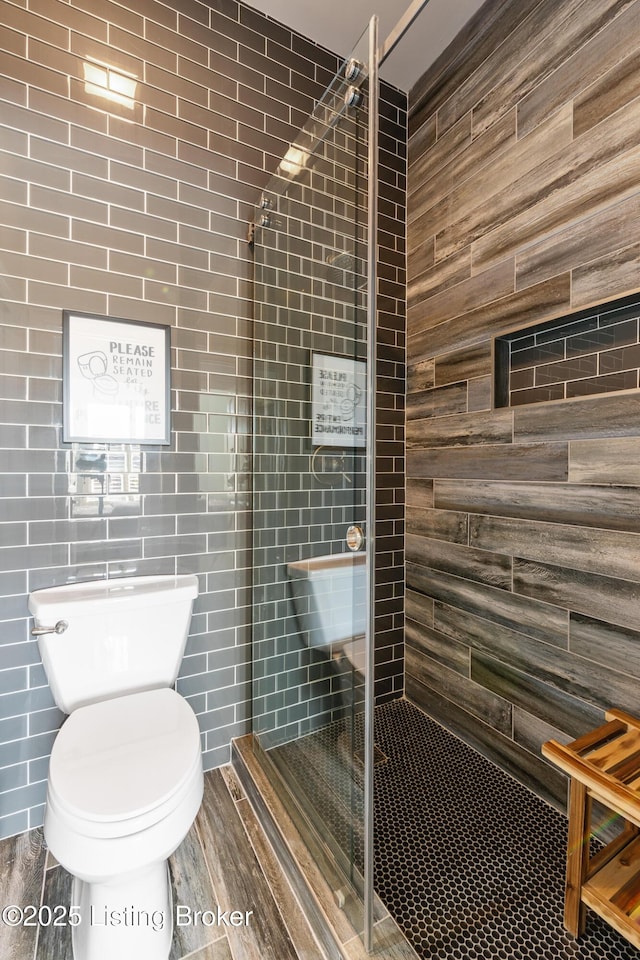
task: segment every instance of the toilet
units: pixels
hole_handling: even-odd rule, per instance
[[[184,652],[194,600],[198,591],[197,577],[169,575],[106,580],[65,585],[35,591],[28,597],[43,662],[56,704],[68,716],[54,741],[50,765],[44,827],[45,839],[53,855],[74,878],[70,916],[74,960],[167,960],[173,933],[171,893],[167,860],[185,837],[197,814],[203,796],[203,775],[199,727],[191,706],[173,689]]]

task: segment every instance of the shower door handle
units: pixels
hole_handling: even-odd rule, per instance
[[[349,550],[355,552],[361,549],[364,544],[364,533],[360,526],[356,525],[352,525],[347,529],[346,536],[346,543]]]

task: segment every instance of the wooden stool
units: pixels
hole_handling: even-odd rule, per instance
[[[552,740],[543,744],[541,753],[570,776],[570,792],[564,925],[573,936],[578,937],[585,932],[586,905],[593,909],[635,946],[640,949],[640,814],[640,720],[618,710],[610,710],[605,715],[608,722],[565,746]],[[594,799],[622,817],[625,823],[621,834],[591,859],[589,849],[591,829],[591,806]]]

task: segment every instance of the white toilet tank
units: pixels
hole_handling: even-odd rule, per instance
[[[333,644],[342,644],[364,633],[366,625],[366,558],[364,553],[347,553],[317,557],[288,563],[287,570],[290,581],[294,607],[303,642],[310,647],[327,647]]]
[[[39,649],[56,704],[65,714],[87,704],[145,690],[172,686],[176,679],[186,644],[193,602],[198,593],[198,581],[194,575],[165,575],[94,581],[63,585],[35,591],[29,597],[28,605],[38,627],[53,627],[63,620],[69,625],[60,633],[50,632],[38,637]]]

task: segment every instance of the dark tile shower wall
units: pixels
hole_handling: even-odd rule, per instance
[[[343,119],[327,135],[304,170],[287,186],[277,182],[267,191],[269,227],[257,228],[255,247],[255,379],[256,453],[254,479],[254,730],[263,735],[263,747],[301,736],[341,715],[345,703],[341,691],[347,681],[336,674],[323,655],[308,648],[301,638],[292,603],[286,567],[288,561],[345,552],[346,527],[365,520],[365,459],[361,450],[341,447],[316,449],[311,442],[311,360],[313,352],[366,359],[367,130],[365,108]],[[381,327],[378,462],[394,465],[381,487],[376,531],[385,547],[380,554],[376,686],[378,700],[401,695],[403,680],[402,609],[403,426],[404,352],[403,251],[404,209],[401,203],[405,171],[405,98],[384,85],[382,130],[388,138],[382,157],[381,195],[389,206],[386,237],[379,253],[387,306],[392,306],[391,322]],[[347,254],[353,258],[346,271],[331,266],[335,257]]]
[[[404,689],[405,494],[406,338],[406,303],[407,281],[406,256],[407,166],[407,97],[382,81],[381,88],[379,130],[379,153],[377,345],[377,401],[375,534],[376,538],[375,697],[378,704],[396,698]]]
[[[250,444],[252,331],[246,226],[255,199],[336,70],[337,58],[234,0],[117,3],[36,1],[28,6],[2,0],[0,87],[1,292],[0,327],[2,342],[0,455],[1,768],[0,831],[7,836],[41,823],[49,752],[61,720],[46,683],[35,642],[29,637],[26,601],[30,589],[73,580],[173,571],[198,573],[201,587],[178,687],[198,713],[207,768],[228,761],[230,737],[247,731],[250,597]],[[63,308],[172,325],[172,446],[108,451],[109,516],[93,516],[99,484],[82,457],[61,442],[61,328]],[[83,90],[82,61],[90,56],[136,75],[139,101],[134,109],[109,107]],[[403,211],[401,176],[382,161],[389,219]],[[399,226],[391,244],[390,269],[400,270]],[[396,321],[386,324],[395,349]],[[398,637],[386,620],[386,637]]]
[[[518,778],[559,804],[565,801],[564,781],[540,757],[540,743],[552,736],[573,737],[600,723],[607,707],[614,704],[637,715],[640,705],[640,468],[640,394],[637,389],[496,409],[491,396],[493,340],[639,291],[638,253],[640,104],[635,67],[640,50],[640,3],[602,3],[591,0],[489,0],[466,31],[410,93],[408,357],[407,694]]]
[[[310,160],[291,182],[281,180],[267,186],[269,226],[256,228],[255,255],[254,396],[255,428],[253,540],[254,615],[253,632],[253,726],[265,748],[295,738],[331,720],[341,704],[339,678],[325,655],[309,649],[295,618],[286,563],[345,550],[344,537],[348,524],[364,522],[364,458],[359,450],[326,447],[315,454],[311,442],[311,366],[313,353],[366,358],[366,297],[361,288],[366,276],[366,110],[360,109],[343,116],[321,141]],[[343,272],[330,266],[335,255],[353,257],[352,268]],[[332,108],[341,109],[339,85],[329,102]]]

